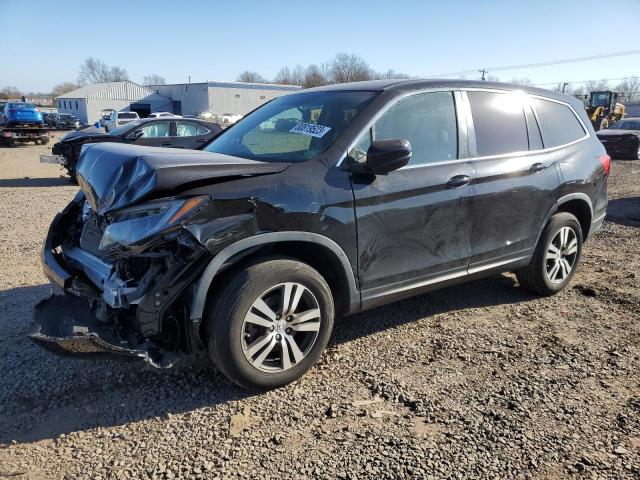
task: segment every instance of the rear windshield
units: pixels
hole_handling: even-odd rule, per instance
[[[129,119],[137,119],[138,117],[137,113],[133,112],[122,112],[118,113],[118,118]]]
[[[320,91],[287,95],[276,98],[248,115],[231,128],[225,131],[206,147],[207,151],[263,161],[275,161],[298,162],[314,158],[329,148],[351,123],[366,108],[377,92],[365,91]]]

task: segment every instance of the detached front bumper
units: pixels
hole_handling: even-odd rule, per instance
[[[156,368],[170,368],[180,358],[178,354],[171,352],[163,352],[149,342],[139,345],[132,345],[116,327],[99,322],[84,299],[68,294],[63,295],[53,295],[37,304],[34,310],[35,330],[27,336],[38,345],[56,354],[95,358],[107,357],[122,360],[142,360]]]
[[[113,266],[77,247],[67,246],[62,250],[60,233],[69,227],[68,218],[74,216],[73,209],[78,209],[78,204],[73,202],[53,219],[41,252],[42,270],[50,281],[64,290],[63,294],[53,295],[37,304],[33,313],[34,331],[27,336],[38,345],[54,353],[89,358],[111,357],[120,360],[141,360],[156,368],[169,368],[186,354],[161,347],[146,335],[141,335],[139,329],[132,326],[138,311],[138,319],[141,313],[141,306],[136,304],[131,311],[129,303],[122,305],[129,297],[138,298],[146,306],[143,288],[109,288],[118,286],[113,273]],[[153,267],[148,270],[151,276],[157,271]],[[102,283],[105,288],[101,291],[96,287]],[[82,279],[76,277],[79,272],[85,275]],[[159,306],[159,316],[164,310]]]

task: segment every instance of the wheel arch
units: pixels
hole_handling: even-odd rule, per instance
[[[190,319],[193,324],[199,325],[204,317],[207,300],[211,286],[218,275],[239,262],[266,253],[279,253],[304,262],[316,269],[325,279],[331,288],[336,304],[336,311],[340,313],[348,313],[358,310],[360,306],[360,296],[351,264],[346,254],[339,245],[327,237],[316,233],[291,231],[292,232],[271,232],[245,238],[226,247],[212,258],[197,283],[193,294]]]
[[[586,193],[576,192],[560,197],[554,204],[547,214],[539,230],[538,236],[536,240],[536,246],[545,227],[548,223],[552,215],[558,212],[565,212],[573,214],[578,220],[581,226],[583,239],[587,239],[591,226],[591,222],[593,218],[593,207],[591,199]]]

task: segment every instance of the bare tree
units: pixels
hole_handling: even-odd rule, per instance
[[[312,64],[307,67],[305,72],[303,84],[304,88],[309,88],[324,85],[328,83],[325,75],[317,65]]]
[[[303,85],[305,76],[306,70],[302,65],[296,65],[296,67],[292,69],[291,73],[292,85]]]
[[[396,73],[394,69],[390,69],[383,73],[381,73],[377,72],[372,74],[372,78],[377,79],[407,79],[411,78],[408,74],[397,72]]]
[[[609,82],[605,79],[601,79],[603,80],[590,80],[586,82],[585,83],[585,88],[587,92],[595,91],[608,90],[610,89]]]
[[[625,102],[631,102],[640,101],[640,78],[633,76],[623,80],[617,86],[616,84],[615,90],[621,94],[621,100]]]
[[[128,75],[126,70],[118,66],[110,67],[100,60],[90,56],[81,66],[78,77],[78,83],[82,84],[121,81],[128,80]]]
[[[241,73],[237,78],[237,81],[241,82],[252,83],[267,83],[267,80],[263,76],[256,72],[247,70]]]
[[[143,80],[143,85],[162,85],[166,84],[165,78],[157,74],[152,74],[145,76]]]
[[[372,71],[366,61],[360,57],[354,54],[338,53],[330,63],[330,75],[332,83],[345,83],[370,79],[372,75]]]
[[[292,69],[286,66],[281,68],[277,73],[273,81],[273,83],[285,85],[303,85],[305,77],[306,70],[302,65],[298,65]]]
[[[110,75],[110,80],[108,81],[124,81],[129,79],[128,76],[127,70],[116,66],[112,67],[111,66],[109,77]]]
[[[276,74],[275,79],[274,77],[273,83],[278,84],[284,85],[288,85],[292,84],[293,79],[291,71],[288,67],[282,67]]]
[[[0,90],[0,98],[7,99],[11,99],[20,98],[22,95],[22,93],[17,87],[13,86],[7,86],[1,89]]]
[[[52,89],[51,94],[54,98],[69,92],[78,88],[77,84],[73,82],[64,82],[54,86]]]
[[[522,77],[524,78],[513,78],[511,81],[512,84],[527,86],[532,85],[532,81],[531,79],[527,77]]]

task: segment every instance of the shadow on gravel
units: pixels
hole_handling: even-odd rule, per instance
[[[27,177],[29,178],[0,179],[0,188],[5,187],[44,187],[67,186],[71,186],[69,179],[65,177],[60,177],[56,178],[52,177],[34,178]]]
[[[127,424],[156,417],[167,418],[172,414],[223,404],[253,395],[232,384],[212,367],[206,358],[188,358],[168,372],[160,372],[147,367],[141,362],[122,362],[103,360],[90,361],[57,356],[40,349],[26,337],[31,328],[31,312],[35,304],[51,292],[48,284],[0,291],[0,316],[2,327],[0,331],[0,437],[0,443],[5,444],[14,440],[21,443],[53,438],[72,432]],[[211,421],[228,422],[228,416],[221,416]]]
[[[640,197],[632,197],[630,198],[622,198],[609,200],[607,212],[606,220],[615,223],[627,226],[640,227]]]
[[[461,311],[467,309],[525,302],[539,298],[527,292],[518,286],[514,279],[505,275],[497,275],[491,277],[441,289],[371,310],[337,320],[333,332],[331,344],[339,344],[434,315],[446,312]]]
[[[49,287],[43,285],[11,289],[0,293],[0,312],[4,312],[3,327],[0,331],[0,406],[0,443],[16,442],[31,442],[89,429],[122,425],[156,417],[167,419],[169,415],[222,404],[248,397],[251,393],[233,385],[213,369],[206,358],[190,358],[164,374],[151,370],[140,363],[124,363],[109,361],[87,361],[56,356],[41,350],[25,337],[29,333],[32,307],[49,292]],[[500,304],[528,301],[535,298],[516,286],[512,278],[502,275],[436,291],[336,321],[331,345],[346,342],[439,313]],[[211,422],[228,422],[228,416],[216,413]]]

